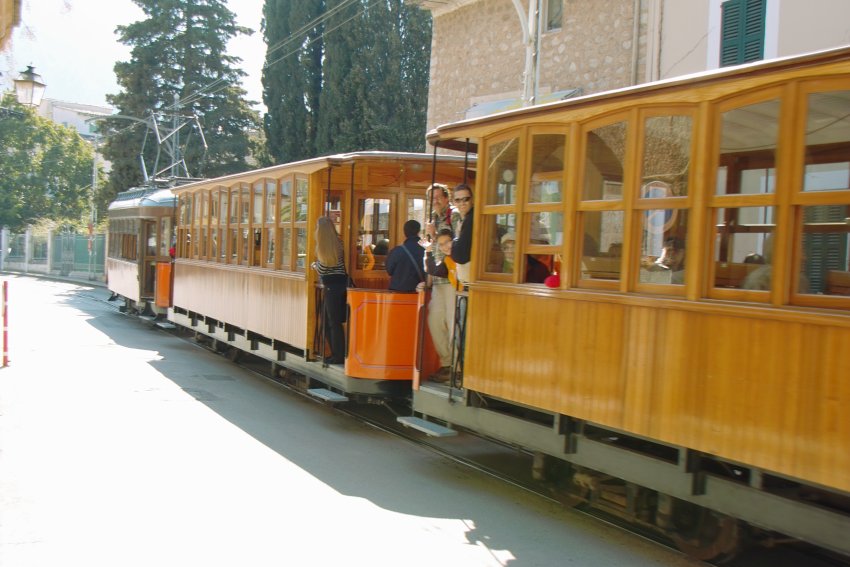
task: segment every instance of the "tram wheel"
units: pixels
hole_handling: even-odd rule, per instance
[[[719,563],[732,559],[740,550],[743,538],[742,527],[739,520],[682,500],[676,500],[673,516],[673,529],[671,535],[672,540],[680,550],[697,559],[705,561],[709,560]]]

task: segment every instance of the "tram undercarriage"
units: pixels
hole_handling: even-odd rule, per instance
[[[769,531],[807,541],[842,554],[850,554],[850,498],[693,451],[629,435],[566,416],[543,413],[466,390],[449,389],[441,385],[423,384],[413,395],[413,409],[418,414],[454,427],[463,428],[534,453],[534,474],[538,479],[553,483],[565,502],[572,505],[583,503],[666,536],[683,551],[699,559],[721,560],[735,555],[747,534],[773,538]]]

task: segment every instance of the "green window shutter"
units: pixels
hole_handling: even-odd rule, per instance
[[[720,65],[725,66],[739,64],[762,59],[764,55],[764,44],[766,9],[766,0],[728,0],[722,4],[721,37],[721,48]]]

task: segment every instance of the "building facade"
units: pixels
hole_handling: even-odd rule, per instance
[[[521,106],[530,98],[538,104],[584,94],[590,94],[702,71],[751,60],[768,59],[850,44],[850,0],[537,0],[530,17],[528,0],[419,0],[419,5],[432,13],[431,75],[427,124],[429,130],[437,125]]]

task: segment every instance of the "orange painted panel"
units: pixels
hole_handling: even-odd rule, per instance
[[[172,307],[172,266],[171,262],[157,262],[156,267],[156,278],[155,301],[156,306],[161,307]]]
[[[419,310],[418,293],[403,293],[375,290],[349,289],[347,296],[349,309],[348,332],[348,353],[345,363],[345,375],[360,378],[395,380],[412,380],[416,355]]]

